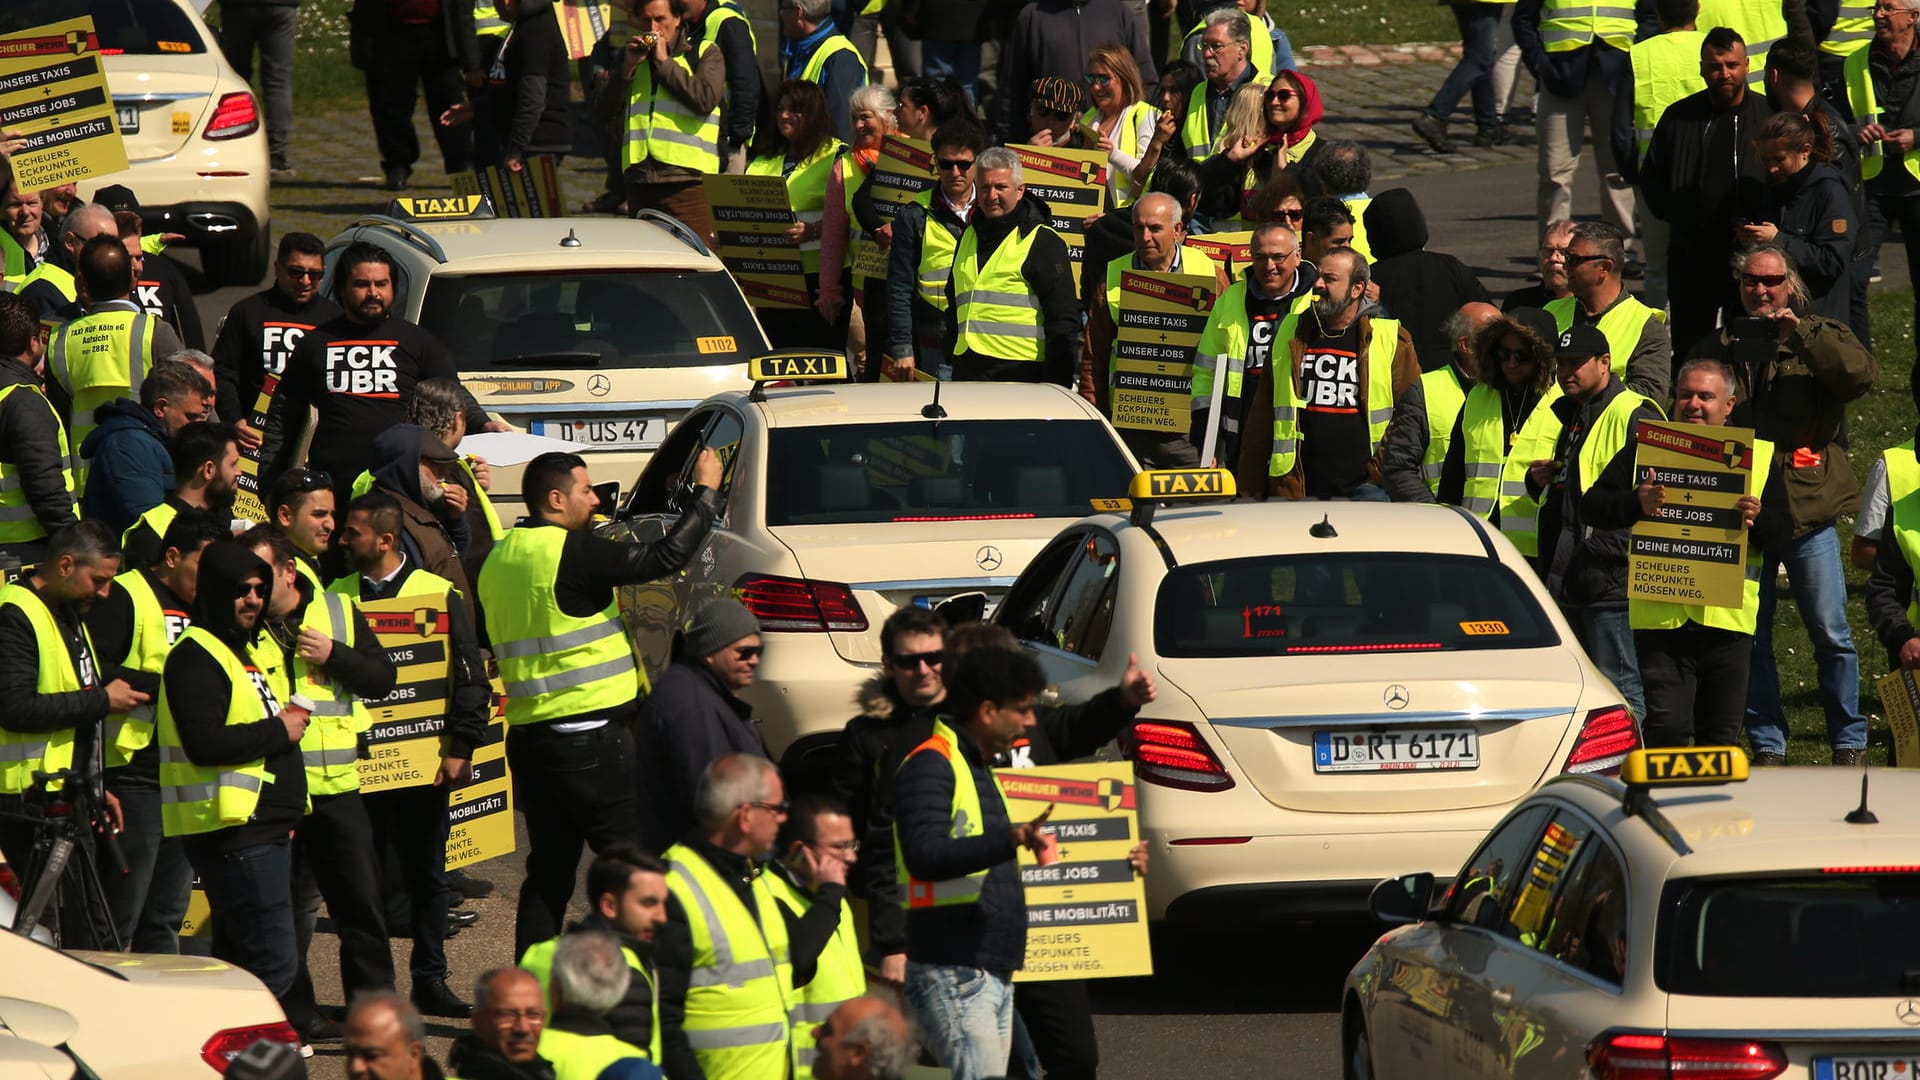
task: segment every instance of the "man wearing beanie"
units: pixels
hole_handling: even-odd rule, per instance
[[[675,659],[661,676],[641,710],[636,736],[639,789],[648,805],[642,808],[641,840],[651,851],[660,852],[685,839],[694,824],[694,798],[700,779],[710,763],[731,753],[769,757],[748,705],[736,695],[753,681],[763,647],[756,618],[739,602],[725,597],[709,600],[694,612],[682,635]]]

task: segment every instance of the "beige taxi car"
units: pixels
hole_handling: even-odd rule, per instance
[[[1920,771],[1783,768],[1752,771],[1738,747],[1637,750],[1617,777],[1557,777],[1516,807],[1484,839],[1443,892],[1427,872],[1382,882],[1372,904],[1377,917],[1400,924],[1380,938],[1347,977],[1343,995],[1344,1075],[1349,1078],[1497,1078],[1909,1080],[1920,1066]]]
[[[656,676],[670,660],[687,616],[710,597],[732,595],[756,614],[766,647],[754,682],[744,693],[775,757],[802,771],[836,747],[840,729],[855,711],[855,690],[881,668],[880,626],[898,607],[973,603],[975,612],[992,609],[1036,551],[1102,494],[1123,489],[1138,466],[1096,409],[1064,387],[1005,383],[848,383],[842,355],[775,355],[753,361],[754,391],[721,393],[700,404],[668,435],[607,531],[617,538],[654,539],[677,517],[694,460],[704,448],[714,449],[724,461],[725,515],[688,567],[666,580],[621,589],[621,608],[647,671]]]
[[[519,430],[585,444],[583,455],[595,477],[633,478],[686,412],[720,390],[747,387],[746,360],[768,351],[767,339],[734,279],[695,234],[670,216],[646,212],[638,219],[508,219],[455,199],[399,199],[390,214],[364,216],[328,242],[326,291],[339,253],[356,240],[376,244],[395,258],[395,312],[435,334],[460,361],[462,382],[490,414]],[[518,466],[492,469],[491,493],[509,521],[521,508]]]
[[[1413,866],[1449,874],[1495,822],[1544,780],[1564,772],[1595,773],[1616,768],[1639,737],[1620,694],[1590,663],[1533,572],[1505,538],[1471,515],[1438,505],[1301,502],[1230,503],[1234,479],[1224,469],[1143,472],[1101,512],[1066,527],[1034,557],[993,615],[1036,658],[1065,701],[1082,701],[1118,683],[1132,655],[1157,679],[1160,694],[1122,738],[1140,785],[1141,827],[1154,859],[1146,890],[1152,919],[1235,926],[1363,910],[1378,879]]]

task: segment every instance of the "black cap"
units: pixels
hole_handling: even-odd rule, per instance
[[[1577,324],[1571,326],[1559,335],[1555,352],[1555,360],[1584,359],[1610,354],[1611,347],[1605,335],[1596,327],[1586,324]]]
[[[127,210],[138,214],[141,208],[133,191],[125,185],[116,184],[100,188],[94,193],[92,201],[113,211]]]

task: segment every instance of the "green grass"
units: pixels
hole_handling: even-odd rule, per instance
[[[1304,46],[1360,44],[1391,45],[1418,42],[1456,42],[1460,36],[1449,6],[1426,0],[1301,0],[1291,4],[1270,3],[1269,12],[1296,49]]]
[[[1864,477],[1876,456],[1913,434],[1914,412],[1908,386],[1914,348],[1911,290],[1874,293],[1870,302],[1875,354],[1880,363],[1874,390],[1849,406],[1850,458],[1856,476]],[[1827,763],[1830,758],[1812,648],[1789,590],[1781,589],[1773,640],[1789,727],[1789,760],[1793,763]],[[1885,764],[1887,730],[1873,686],[1876,679],[1887,672],[1886,653],[1867,624],[1862,599],[1867,573],[1850,565],[1852,517],[1847,515],[1837,524],[1843,561],[1848,561],[1848,614],[1861,664],[1861,710],[1869,715],[1871,755],[1875,764]]]

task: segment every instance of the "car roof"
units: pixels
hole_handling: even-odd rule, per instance
[[[928,382],[901,383],[770,385],[758,407],[769,428],[822,426],[852,423],[884,423],[920,420],[935,397],[935,384]],[[1081,396],[1063,387],[1045,384],[950,382],[939,384],[938,397],[947,421],[990,420],[1099,420],[1100,414]],[[728,391],[713,398],[745,405],[750,394],[746,391]]]
[[[1625,786],[1616,780],[1585,782],[1575,778],[1557,778],[1542,788],[1541,794],[1568,797],[1603,821],[1625,848],[1638,849],[1658,860],[1672,859],[1668,878],[1920,863],[1920,770],[1876,768],[1867,771],[1868,803],[1879,822],[1859,825],[1844,820],[1861,802],[1862,770],[1808,766],[1754,769],[1746,781],[1722,785],[1661,787],[1650,791],[1658,815],[1689,851],[1682,855],[1660,835],[1655,822],[1631,822],[1621,809]]]
[[[1498,558],[1477,519],[1448,507],[1431,504],[1272,500],[1264,502],[1224,503],[1195,505],[1167,504],[1158,507],[1150,525],[1176,561],[1182,564],[1273,554],[1393,552],[1410,555],[1408,537],[1419,536],[1418,554]],[[1133,527],[1125,515],[1097,515],[1102,523],[1117,530]],[[1316,537],[1309,531],[1324,521],[1334,528],[1332,537]]]
[[[409,230],[437,245],[441,258],[438,273],[562,270],[655,269],[721,270],[721,262],[711,254],[703,254],[661,226],[642,220],[615,218],[571,219],[507,218],[472,220],[372,223],[365,217],[346,230],[346,234],[370,228],[397,237]],[[562,240],[571,236],[579,246],[562,246]]]

